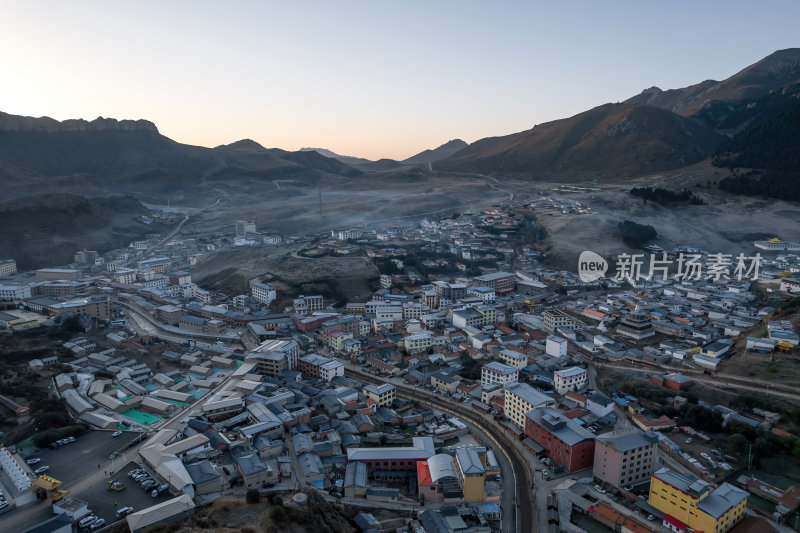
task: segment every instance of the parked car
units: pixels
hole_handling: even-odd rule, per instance
[[[129,472],[128,471],[128,476],[132,478],[137,475],[143,473],[143,470],[139,469],[136,469]]]
[[[117,518],[123,518],[134,511],[134,507],[128,506],[117,510],[116,513]]]
[[[158,497],[161,494],[165,492],[169,489],[169,485],[168,484],[164,484],[160,486],[159,486],[151,491],[151,496],[154,498]]]
[[[651,521],[655,520],[655,516],[651,514],[650,513],[647,517],[648,522],[649,521]]]
[[[143,489],[147,490],[155,486],[156,484],[157,483],[153,480],[150,480],[143,483],[142,486]]]
[[[693,438],[689,437],[690,438],[687,438],[685,442],[687,443],[685,444],[691,444],[693,442]]]
[[[46,465],[36,469],[34,472],[38,475],[44,474],[44,473],[48,471],[50,467]]]
[[[41,460],[40,458],[32,458],[27,460],[27,464],[29,465],[33,465],[37,464],[42,461]]]
[[[112,436],[112,438],[118,437],[122,435],[123,433],[123,432],[118,430],[118,431],[113,432],[111,436]]]
[[[93,531],[102,528],[105,524],[105,520],[102,518],[100,518],[92,524],[89,529]]]
[[[710,457],[707,453],[703,452],[700,454],[704,459],[709,460],[710,458]]]
[[[89,515],[85,517],[80,520],[78,525],[82,528],[86,528],[90,526],[99,519],[98,518],[98,517],[93,514],[89,514]]]
[[[604,489],[599,485],[595,485],[594,488],[598,493],[602,494],[606,494],[607,491]]]
[[[73,436],[71,436],[65,439],[68,443],[72,443],[76,442],[76,438]]]
[[[0,509],[4,509],[5,507],[9,506],[9,502],[4,500],[0,501]]]

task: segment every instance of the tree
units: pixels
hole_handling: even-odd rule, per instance
[[[726,443],[727,448],[731,451],[740,454],[745,452],[747,448],[748,443],[746,438],[741,434],[738,433],[731,435],[727,438]]]
[[[270,510],[269,514],[270,518],[273,522],[282,523],[285,518],[285,510],[282,506],[274,505]]]
[[[260,502],[260,492],[256,489],[248,489],[246,493],[246,502],[249,504],[255,504]]]

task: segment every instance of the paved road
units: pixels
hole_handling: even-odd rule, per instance
[[[185,213],[184,217],[175,229],[163,239],[159,242],[145,251],[139,260],[147,258],[159,250],[169,241],[179,234],[185,224],[192,216],[218,205],[221,200],[225,198],[224,196],[215,199],[215,201],[205,207],[193,209]]]
[[[500,429],[496,427],[492,421],[483,417],[459,404],[448,401],[423,389],[409,387],[395,380],[389,380],[366,374],[346,362],[346,372],[363,381],[376,383],[391,382],[396,386],[398,395],[407,397],[460,417],[475,431],[486,440],[496,444],[492,447],[500,465],[502,474],[501,479],[503,493],[501,498],[503,510],[502,532],[507,533],[529,530],[536,531],[535,511],[529,478],[530,470],[522,458],[517,447],[519,443],[515,442]]]

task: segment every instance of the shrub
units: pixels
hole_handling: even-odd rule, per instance
[[[248,489],[246,493],[246,503],[250,504],[260,503],[260,492],[256,489]]]

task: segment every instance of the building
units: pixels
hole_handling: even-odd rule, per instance
[[[518,381],[519,369],[497,362],[492,362],[483,366],[481,370],[481,385],[484,386],[495,383],[505,386]]]
[[[4,276],[11,275],[17,273],[17,267],[15,259],[6,259],[4,260],[0,260],[0,276]]]
[[[563,468],[568,472],[572,472],[586,468],[592,465],[594,458],[594,452],[595,444],[594,435],[573,421],[567,418],[551,407],[543,407],[526,413],[525,435],[533,440],[544,448],[544,453],[557,465]]]
[[[528,366],[528,358],[526,354],[510,349],[504,349],[498,354],[503,363],[507,365],[520,370]]]
[[[54,304],[47,308],[49,312],[58,315],[65,313],[71,312],[78,315],[85,315],[100,320],[109,320],[111,317],[110,310],[111,306],[109,297],[106,293],[101,295],[94,295],[83,298],[78,298]]]
[[[764,241],[755,241],[754,246],[760,249],[772,251],[796,251],[800,250],[800,243],[798,243],[783,241],[777,237]]]
[[[306,296],[301,296],[298,298],[293,300],[293,307],[295,312],[301,314],[310,314],[324,310],[324,303],[322,295]]]
[[[44,268],[35,271],[36,278],[40,280],[54,281],[59,280],[76,281],[81,278],[81,271],[73,269],[49,268]]]
[[[256,364],[255,373],[274,378],[278,377],[283,370],[294,370],[297,368],[300,349],[298,343],[293,340],[280,339],[282,340],[269,340],[264,342],[253,350],[245,355],[245,362],[252,362]]]
[[[614,411],[614,401],[606,396],[599,393],[594,393],[587,396],[585,404],[586,408],[593,414],[601,418]]]
[[[367,448],[347,448],[347,454],[348,462],[357,461],[366,463],[370,472],[377,470],[403,471],[416,472],[417,461],[426,461],[436,454],[432,437],[413,437],[411,446]]]
[[[655,432],[644,432],[635,428],[627,428],[596,436],[593,471],[595,477],[617,488],[635,485],[647,481],[655,470],[657,462],[656,457],[659,438]]]
[[[276,477],[276,472],[265,464],[257,454],[249,454],[236,457],[234,459],[237,469],[241,475],[246,488],[261,488],[274,481]]]
[[[655,331],[650,318],[646,313],[638,308],[622,319],[616,329],[617,333],[636,340],[640,340],[655,335]]]
[[[10,285],[0,285],[0,300],[20,300],[30,298],[32,295],[30,286]]]
[[[177,497],[133,513],[127,516],[126,520],[131,533],[141,533],[146,529],[157,524],[163,524],[179,522],[184,520],[194,514],[195,506],[193,499],[187,494],[183,494]]]
[[[567,355],[568,341],[560,337],[553,335],[549,335],[546,340],[546,353],[553,357],[562,357]]]
[[[496,293],[494,288],[487,286],[481,286],[476,285],[467,287],[467,294],[473,297],[480,298],[484,304],[490,304],[494,302],[496,298]]]
[[[246,220],[242,219],[236,220],[235,229],[235,236],[240,239],[245,239],[248,232],[249,233],[253,233],[257,232],[256,223],[254,219],[250,219]]]
[[[477,502],[485,500],[484,483],[485,485],[485,469],[481,459],[476,448],[470,447],[456,448],[455,464],[456,466],[456,473],[460,477],[463,489],[464,496],[464,500],[468,502]]]
[[[456,472],[455,459],[452,455],[444,454],[438,454],[425,461],[418,461],[417,466],[418,494],[421,500],[428,501],[450,501],[463,500],[464,494],[459,477]]]
[[[545,330],[550,334],[554,333],[556,329],[560,328],[565,329],[573,329],[576,324],[575,320],[565,313],[557,309],[544,311],[542,315]]]
[[[744,518],[748,493],[727,483],[723,483],[712,491],[707,483],[692,476],[680,474],[667,468],[662,468],[651,475],[649,498],[648,503],[663,513],[662,524],[670,530],[680,533],[690,528],[695,531],[707,533],[726,533]]]
[[[560,370],[554,372],[554,388],[557,393],[562,395],[569,391],[576,391],[584,389],[587,385],[587,374],[586,369],[579,367],[571,367],[566,369]]]
[[[515,275],[511,273],[501,271],[484,275],[473,278],[473,285],[482,286],[492,288],[498,294],[506,294],[515,289]]]
[[[525,420],[527,413],[537,408],[544,407],[555,407],[556,402],[554,398],[535,389],[528,384],[516,382],[509,385],[505,388],[504,407],[504,412],[506,416],[520,428],[525,428]]]
[[[365,396],[375,402],[375,403],[378,408],[387,406],[391,406],[396,398],[396,389],[394,385],[384,383],[378,386],[372,385],[368,385],[363,388],[362,391]]]
[[[269,304],[276,299],[276,291],[275,287],[267,283],[251,283],[251,297],[256,300],[264,304]]]
[[[343,497],[365,497],[368,486],[368,472],[367,463],[355,461],[347,463],[343,485]]]
[[[335,376],[344,376],[344,365],[339,361],[316,354],[311,354],[301,357],[298,361],[298,370],[307,378],[321,378],[327,381],[331,381]]]

